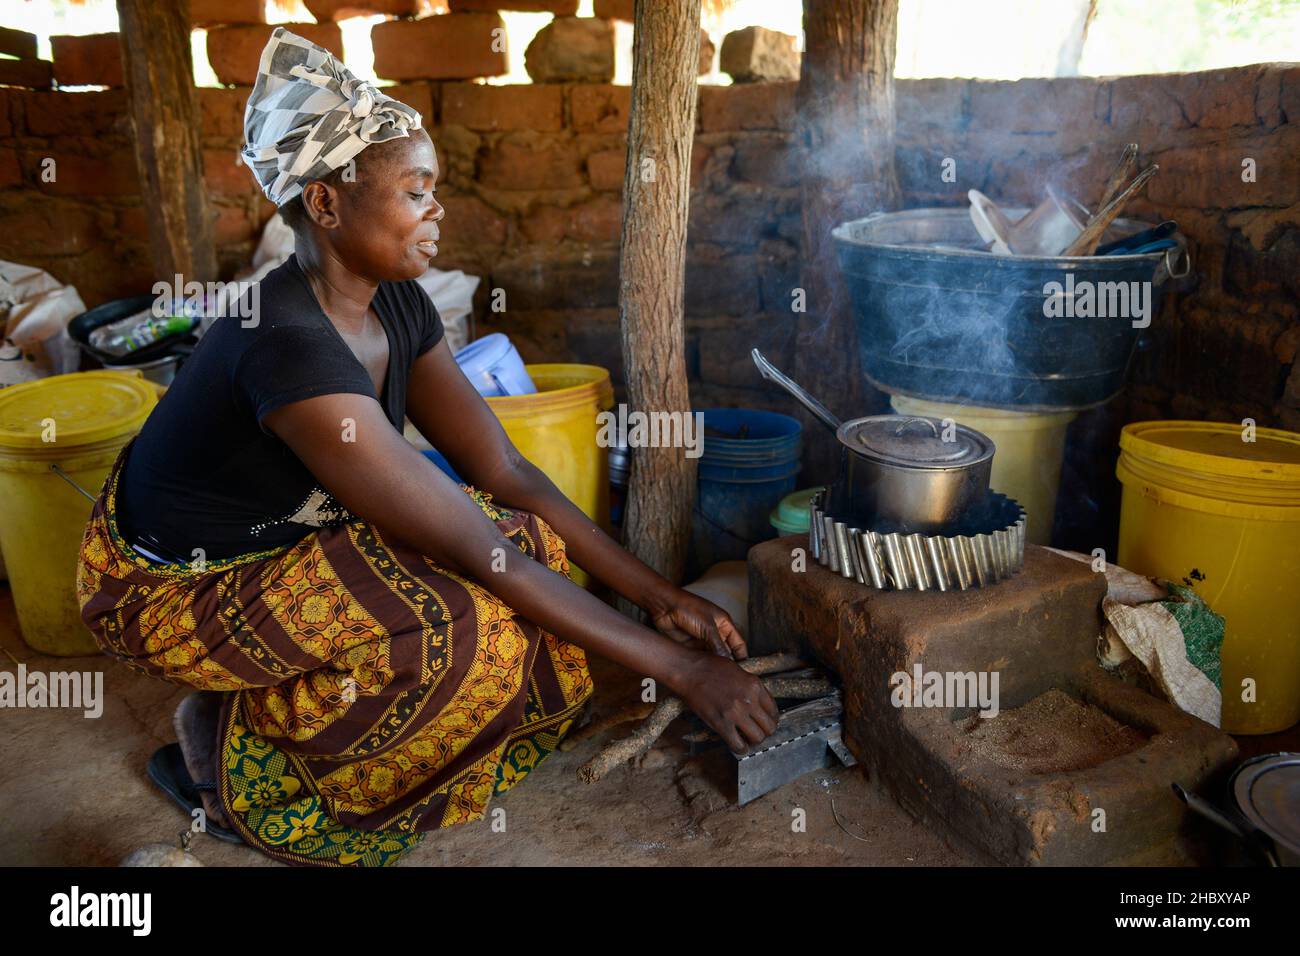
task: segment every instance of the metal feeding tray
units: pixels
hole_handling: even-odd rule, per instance
[[[821,492],[810,500],[809,549],[820,564],[843,576],[879,590],[962,590],[989,586],[1012,576],[1023,567],[1027,517],[1023,508],[1009,497],[991,491],[944,534],[909,533],[905,528],[883,524],[867,529],[836,518],[834,507],[826,502],[827,492]]]
[[[856,766],[856,759],[843,744],[841,737],[842,697],[838,691],[831,695],[796,706],[782,713],[776,730],[763,741],[741,754],[735,755],[737,804],[742,806],[812,771],[834,767],[837,763],[847,766]]]

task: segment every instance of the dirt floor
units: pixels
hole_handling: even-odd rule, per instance
[[[690,718],[678,720],[641,769],[621,768],[596,785],[578,782],[576,770],[610,734],[555,755],[495,805],[505,808],[505,832],[495,832],[487,820],[432,834],[402,865],[430,866],[497,864],[680,865],[842,865],[947,866],[986,863],[979,853],[916,823],[856,767],[816,772],[738,809],[725,792],[730,756],[717,749],[691,755],[680,737],[691,730]],[[0,584],[0,669],[13,671],[20,661],[30,670],[104,672],[104,710],[97,720],[68,709],[2,709],[0,720],[0,865],[115,865],[137,847],[156,842],[173,843],[189,821],[145,776],[145,762],[155,748],[174,739],[170,718],[185,690],[134,673],[104,657],[52,658],[35,654],[20,639],[9,588]],[[621,708],[639,695],[639,679],[621,668],[596,660],[596,715]],[[278,865],[255,851],[198,835],[191,850],[207,865]],[[794,830],[795,808],[805,810],[806,830]]]

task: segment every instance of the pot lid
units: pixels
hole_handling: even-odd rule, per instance
[[[1259,830],[1294,853],[1300,853],[1300,753],[1276,753],[1259,757],[1244,763],[1234,776],[1233,792],[1241,813]]]
[[[871,460],[893,465],[923,469],[947,469],[967,467],[992,458],[996,447],[990,438],[975,430],[950,421],[921,416],[877,415],[843,422],[836,435],[846,448]]]
[[[52,376],[5,388],[0,393],[0,449],[49,449],[57,442],[58,447],[70,450],[133,434],[139,430],[158,401],[158,393],[153,384],[144,380],[138,371],[89,371]]]

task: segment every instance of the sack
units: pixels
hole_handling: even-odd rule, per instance
[[[64,285],[39,268],[0,260],[0,315],[4,319],[3,341],[0,345],[0,388],[49,376],[76,371],[80,361],[79,350],[66,331],[69,321],[87,310],[74,287]]]

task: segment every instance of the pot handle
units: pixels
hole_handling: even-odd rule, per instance
[[[839,432],[840,420],[815,398],[796,383],[778,370],[758,349],[754,348],[751,352],[751,358],[763,377],[781,386],[813,415],[833,432]]]
[[[1249,841],[1249,835],[1238,826],[1209,801],[1185,789],[1179,783],[1173,782],[1171,787],[1175,795],[1189,808],[1239,839],[1245,841]]]
[[[1208,800],[1188,791],[1175,781],[1170,785],[1175,795],[1191,809],[1239,839],[1248,848],[1258,853],[1272,866],[1278,866],[1279,862],[1270,842],[1255,831],[1243,828],[1222,812]]]
[[[1179,279],[1189,274],[1191,270],[1191,257],[1190,252],[1184,242],[1179,242],[1176,246],[1167,248],[1161,262],[1157,266],[1152,281],[1153,285],[1158,286],[1170,279]],[[1176,271],[1180,258],[1184,264],[1181,271]]]
[[[901,436],[904,430],[909,426],[918,422],[929,426],[935,438],[939,438],[939,429],[932,420],[922,417],[907,417],[896,427],[894,432],[895,436]]]

